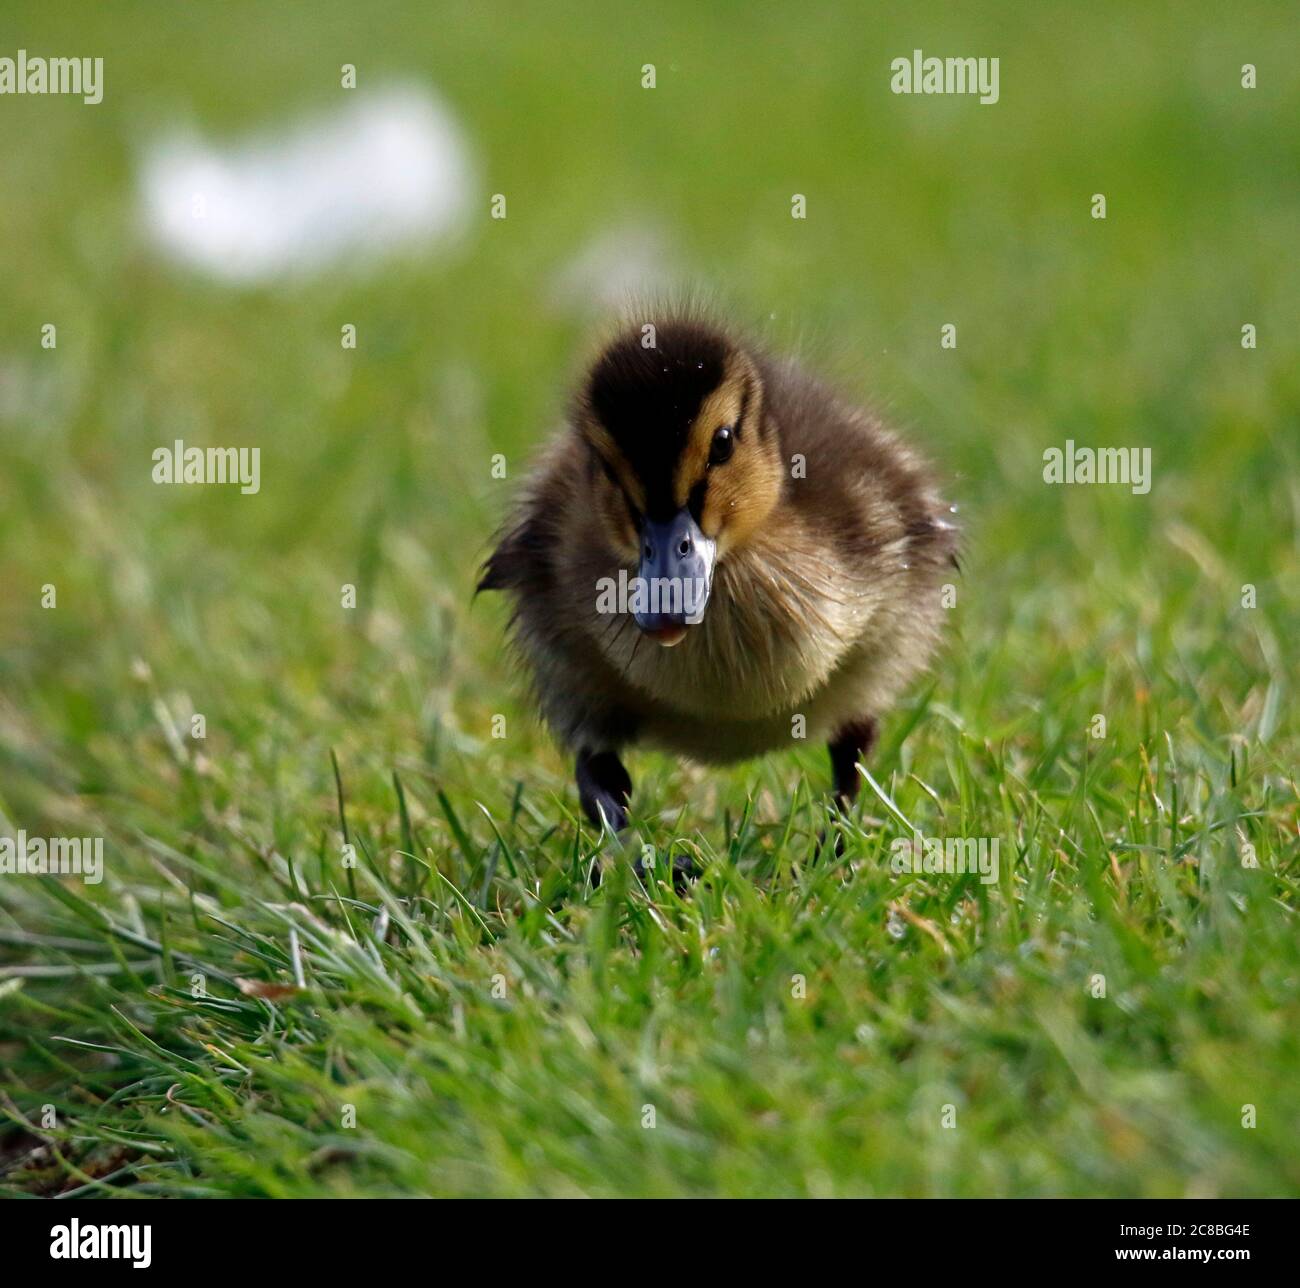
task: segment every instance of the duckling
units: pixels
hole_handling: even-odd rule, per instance
[[[536,701],[553,735],[575,755],[577,788],[584,813],[595,827],[618,833],[627,827],[632,783],[621,757],[629,746],[647,745],[705,763],[725,763],[788,747],[799,737],[827,740],[835,803],[847,810],[861,785],[856,766],[871,750],[882,715],[929,662],[941,634],[941,581],[957,557],[957,530],[926,462],[875,417],[847,404],[793,362],[773,357],[695,313],[674,313],[621,327],[599,353],[574,393],[565,426],[546,447],[483,568],[478,590],[504,590],[512,602],[511,635],[531,674]]]

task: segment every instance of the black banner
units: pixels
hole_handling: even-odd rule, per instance
[[[714,1248],[712,1268],[729,1272],[779,1249],[788,1256],[850,1258],[872,1275],[889,1269],[1028,1273],[1114,1271],[1141,1279],[1155,1266],[1267,1269],[1275,1273],[1293,1265],[1294,1251],[1285,1235],[1296,1213],[1286,1200],[992,1200],[664,1201],[639,1212],[610,1210],[556,1213],[556,1203],[441,1201],[435,1211],[427,1200],[68,1201],[9,1201],[0,1212],[4,1260],[9,1270],[101,1277],[105,1269],[138,1275],[189,1276],[196,1272],[372,1273],[395,1254],[480,1259],[499,1274],[516,1249],[521,1268],[535,1268],[540,1250],[549,1262],[561,1245],[560,1230],[569,1229],[579,1255],[593,1255],[611,1240],[622,1254],[651,1240],[666,1253],[688,1222],[709,1235],[689,1237],[691,1269],[699,1273],[704,1247]],[[491,1243],[463,1241],[478,1222],[499,1232]],[[690,1213],[662,1208],[692,1206]]]

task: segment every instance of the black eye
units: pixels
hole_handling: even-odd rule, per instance
[[[734,434],[730,427],[725,426],[720,428],[715,432],[710,446],[709,465],[718,465],[726,462],[732,455],[734,448]]]

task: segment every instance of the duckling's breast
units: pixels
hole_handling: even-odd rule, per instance
[[[663,648],[631,626],[599,629],[594,636],[611,668],[636,696],[641,740],[702,761],[730,761],[788,748],[801,739],[822,740],[849,722],[884,711],[928,660],[938,637],[938,596],[919,593],[931,572],[907,559],[905,541],[878,548],[869,565],[840,559],[787,524],[778,539],[754,542],[720,563],[704,618],[675,647]]]

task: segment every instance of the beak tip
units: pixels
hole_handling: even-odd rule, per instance
[[[647,632],[654,641],[663,647],[668,648],[674,647],[684,639],[687,632],[687,627],[680,625],[671,625]]]

